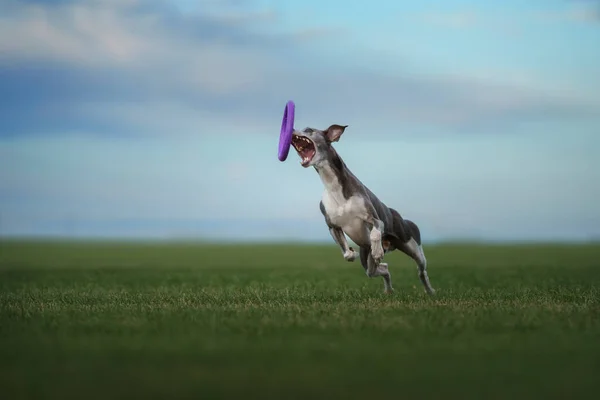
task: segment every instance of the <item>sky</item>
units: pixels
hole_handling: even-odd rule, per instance
[[[417,1],[372,0],[368,2],[277,0],[0,0],[0,236],[58,236],[268,241],[273,240],[332,241],[318,207],[324,187],[313,169],[303,169],[293,151],[284,163],[277,159],[279,131],[286,101],[296,103],[295,128],[349,125],[336,148],[349,167],[382,201],[419,225],[425,242],[465,240],[498,241],[586,241],[600,238],[600,2],[591,0]]]

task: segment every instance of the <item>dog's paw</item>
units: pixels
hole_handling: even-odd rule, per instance
[[[371,254],[376,264],[380,264],[380,263],[384,256],[384,251],[382,246],[380,242],[378,244],[372,247]]]
[[[358,254],[354,249],[350,247],[348,251],[345,252],[343,256],[345,260],[349,262],[353,262],[356,258],[358,255]]]

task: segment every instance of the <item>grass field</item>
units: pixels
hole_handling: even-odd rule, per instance
[[[0,399],[38,398],[109,399],[120,398],[342,398],[346,399],[471,398],[513,399],[518,398],[595,398],[600,388],[600,245],[562,246],[426,246],[431,283],[438,292],[434,299],[424,294],[412,262],[399,252],[386,256],[397,293],[385,296],[381,278],[367,279],[359,263],[346,263],[335,246],[215,246],[187,244],[47,243],[0,241]]]

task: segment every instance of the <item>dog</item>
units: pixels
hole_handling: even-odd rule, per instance
[[[292,145],[299,156],[301,165],[305,168],[314,167],[325,187],[319,206],[331,236],[341,249],[344,259],[351,263],[358,257],[368,277],[382,276],[384,283],[384,293],[390,293],[394,291],[388,265],[382,262],[385,254],[398,249],[416,261],[418,269],[418,275],[427,293],[432,295],[436,292],[431,286],[427,272],[427,262],[423,250],[420,231],[415,223],[402,217],[395,209],[388,207],[373,194],[349,169],[333,147],[333,143],[338,142],[348,125],[333,124],[324,130],[313,129],[308,127],[300,131],[294,129],[292,136]],[[358,253],[347,244],[346,235],[360,247]]]

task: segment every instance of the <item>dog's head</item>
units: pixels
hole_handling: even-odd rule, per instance
[[[318,166],[328,161],[333,150],[331,144],[339,140],[347,125],[343,126],[334,124],[325,130],[320,130],[312,128],[306,128],[301,131],[294,130],[292,138],[292,144],[297,152],[301,159],[301,165],[306,168],[310,166]]]

